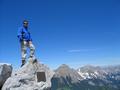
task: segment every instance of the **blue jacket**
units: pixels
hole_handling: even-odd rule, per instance
[[[18,32],[17,36],[19,39],[19,41],[25,40],[26,41],[32,41],[32,39],[30,33],[27,28],[24,27],[20,27],[18,30]]]

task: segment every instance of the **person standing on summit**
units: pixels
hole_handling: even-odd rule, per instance
[[[21,54],[22,62],[21,67],[26,63],[27,49],[28,47],[30,50],[30,56],[29,57],[34,59],[35,61],[34,51],[35,53],[35,48],[32,42],[32,40],[30,32],[28,30],[28,21],[26,20],[23,21],[23,26],[18,29],[18,35],[17,36],[20,42],[21,46]]]

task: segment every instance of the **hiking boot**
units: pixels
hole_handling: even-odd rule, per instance
[[[33,61],[33,63],[36,63],[37,61],[36,57]]]
[[[24,60],[22,60],[21,68],[23,65],[25,65],[26,61]]]

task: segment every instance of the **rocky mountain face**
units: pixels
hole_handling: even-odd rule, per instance
[[[11,76],[12,70],[12,65],[4,63],[1,63],[0,66],[0,90],[1,88],[6,80],[7,80],[7,78]]]
[[[62,65],[56,70],[55,69],[55,73],[51,81],[52,83],[52,90],[56,90],[61,87],[68,86],[68,88],[71,84],[75,83],[79,83],[79,80],[81,80],[81,77],[75,70],[64,64]]]
[[[101,67],[89,66],[85,66],[78,69],[77,71],[81,77],[82,76],[84,78],[83,81],[87,81],[89,85],[101,87],[99,88],[103,87],[101,88],[107,88],[109,90],[120,90],[120,65],[116,66]]]
[[[38,61],[36,62],[35,63],[33,59],[30,59],[28,63],[27,63],[22,67],[16,71],[12,73],[11,77],[9,77],[5,83],[2,88],[2,90],[50,90],[51,86],[51,79],[53,76],[54,72],[47,67],[46,65],[42,64],[41,65]]]
[[[52,79],[52,90],[120,90],[120,67],[119,65],[117,66],[101,67],[97,66],[97,67],[89,65],[79,68],[76,70],[72,69],[66,65],[63,65],[61,66],[57,69],[55,70],[55,74]]]

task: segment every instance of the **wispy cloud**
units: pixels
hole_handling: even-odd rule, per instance
[[[68,50],[68,52],[73,53],[86,52],[91,51],[95,51],[99,49],[97,48],[95,49],[74,49]]]

